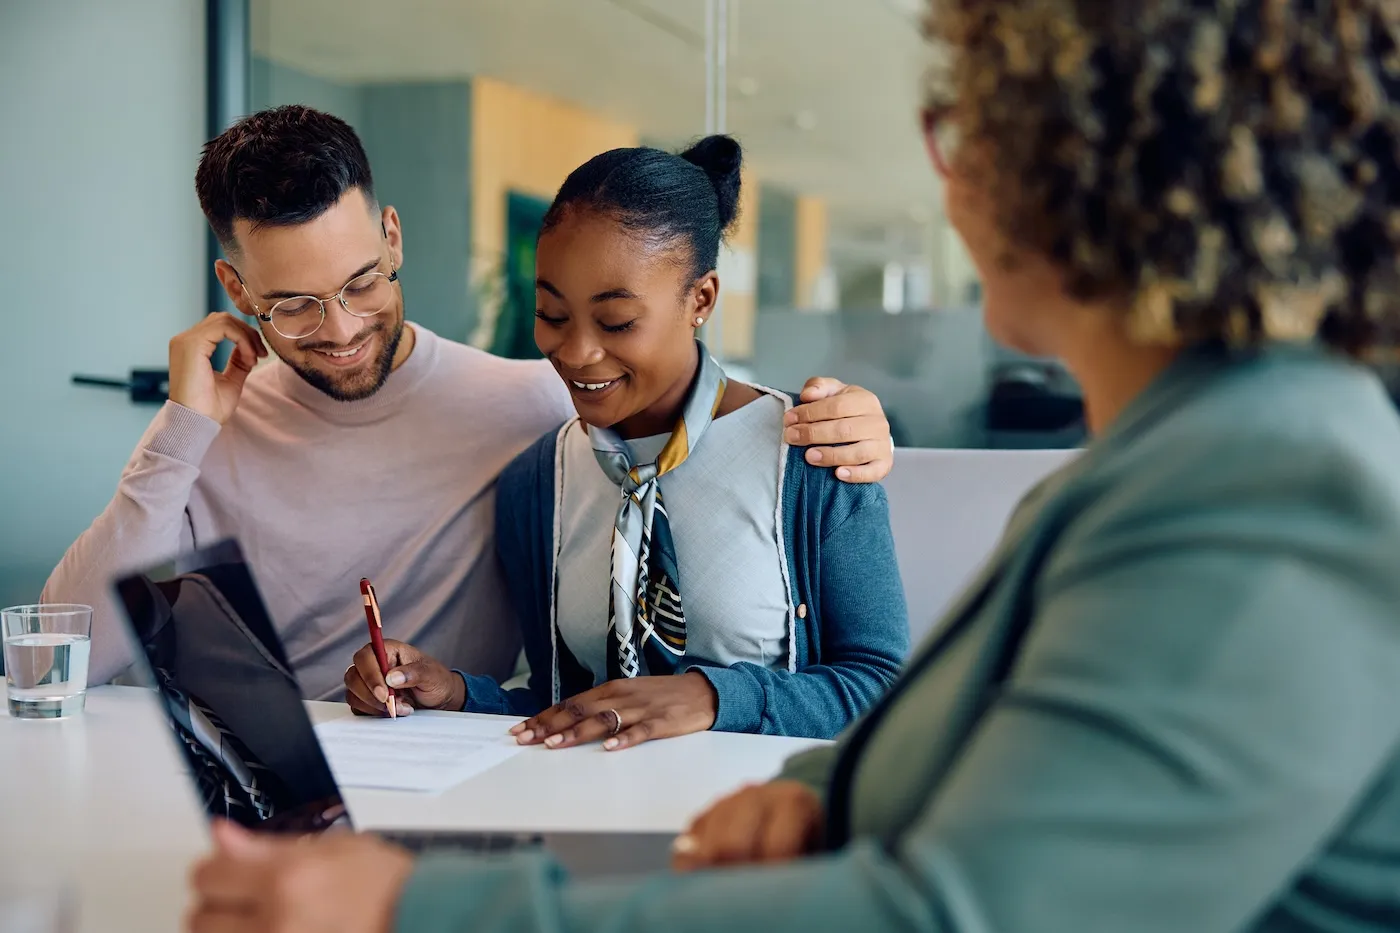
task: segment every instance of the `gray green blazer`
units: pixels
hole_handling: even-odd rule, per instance
[[[1400,930],[1400,423],[1377,381],[1356,366],[1309,351],[1278,348],[1245,358],[1205,349],[1185,355],[1074,463],[1029,494],[981,576],[913,659],[893,691],[837,743],[792,760],[785,776],[808,783],[827,800],[830,853],[786,865],[651,879],[644,883],[570,884],[539,855],[489,862],[435,857],[422,861],[399,904],[398,929],[406,931],[730,931],[734,933],[826,930],[1033,933],[1285,933]]]

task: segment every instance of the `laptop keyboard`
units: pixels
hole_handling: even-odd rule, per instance
[[[501,833],[472,833],[423,831],[419,832],[388,832],[379,834],[386,840],[401,846],[416,854],[428,851],[471,854],[495,854],[509,852],[524,848],[537,848],[542,846],[544,841],[540,835]]]

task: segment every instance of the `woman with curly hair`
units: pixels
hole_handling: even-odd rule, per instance
[[[566,883],[539,854],[485,862],[443,856],[418,862],[375,841],[344,840],[303,847],[264,847],[232,831],[196,877],[196,931],[236,910],[287,902],[334,929],[635,931],[661,929],[1198,933],[1397,930],[1400,919],[1400,423],[1379,383],[1353,358],[1393,335],[1400,287],[1400,4],[1393,0],[941,0],[930,25],[948,66],[923,122],[934,162],[944,179],[948,211],[983,276],[987,325],[999,339],[1029,353],[1062,357],[1082,386],[1094,439],[1081,458],[1026,497],[989,564],[886,697],[836,744],[793,759],[780,780],[721,800],[677,841],[677,868],[716,868],[633,883]],[[319,868],[360,892],[357,913],[326,897],[307,907],[290,880],[279,896],[248,893]]]

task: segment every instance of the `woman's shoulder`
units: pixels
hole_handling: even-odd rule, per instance
[[[824,529],[829,530],[841,526],[854,514],[862,513],[888,522],[888,504],[885,489],[881,483],[849,483],[839,479],[832,468],[811,464],[806,461],[806,448],[787,446],[782,497],[783,510],[789,521],[814,520]]]

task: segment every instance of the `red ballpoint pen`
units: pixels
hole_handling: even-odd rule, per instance
[[[367,578],[361,578],[360,585],[371,642],[381,674],[387,676],[390,666],[382,635],[382,623],[378,601],[373,586]],[[396,718],[395,690],[386,687],[389,697],[386,705],[391,718]]]

